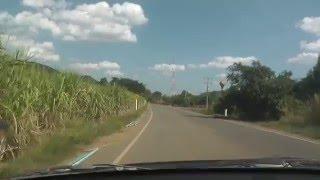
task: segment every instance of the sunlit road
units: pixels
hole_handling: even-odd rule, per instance
[[[248,158],[271,157],[299,157],[320,159],[320,144],[306,141],[305,140],[286,136],[272,132],[264,131],[253,127],[241,125],[225,120],[211,118],[195,113],[186,111],[168,106],[156,105],[152,105],[153,117],[146,127],[147,121],[144,124],[144,128],[141,133],[142,126],[139,130],[140,134],[138,138],[135,138],[139,133],[130,136],[130,140],[126,142],[122,142],[123,145],[116,148],[107,147],[94,155],[87,163],[109,163],[113,162],[125,164],[130,163],[145,162],[168,161],[191,160],[233,159]]]

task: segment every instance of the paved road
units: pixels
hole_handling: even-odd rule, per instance
[[[131,137],[130,141],[125,142],[123,146],[119,146],[117,150],[107,149],[101,151],[92,157],[90,163],[100,163],[111,160],[108,151],[112,151],[114,154],[118,154],[117,163],[128,163],[147,162],[166,161],[189,160],[231,159],[269,157],[273,157],[286,156],[320,159],[320,144],[306,141],[299,139],[261,130],[256,128],[239,124],[225,120],[211,118],[192,112],[185,111],[181,109],[167,106],[157,105],[152,105],[153,117],[138,138]],[[136,132],[141,132],[141,128]]]

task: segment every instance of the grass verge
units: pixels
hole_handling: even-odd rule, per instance
[[[311,125],[305,124],[298,124],[282,121],[270,121],[268,122],[258,122],[257,124],[265,127],[274,129],[287,132],[294,134],[298,134],[299,135],[311,138],[318,140],[320,140],[320,126]]]
[[[98,123],[90,123],[83,119],[78,119],[78,120],[66,125],[65,130],[57,130],[57,132],[50,136],[45,136],[41,138],[40,143],[34,145],[30,145],[26,151],[20,156],[16,159],[3,164],[0,170],[0,178],[15,176],[28,171],[35,170],[44,169],[53,166],[67,158],[72,156],[74,152],[78,150],[81,146],[89,144],[98,137],[111,134],[118,131],[127,124],[137,118],[146,110],[146,106],[135,112],[128,113],[124,115],[117,117],[112,117],[105,121]]]
[[[303,121],[292,122],[285,119],[277,121],[272,121],[254,122],[254,124],[273,129],[299,135],[310,138],[318,140],[320,140],[320,127],[319,125],[309,124]],[[212,115],[214,116],[212,117],[222,118],[226,118],[222,115],[219,116],[211,114],[213,113],[203,108],[190,108],[191,111],[197,112],[206,115]],[[237,118],[231,117],[231,119],[235,119]],[[299,116],[295,116],[296,119]],[[248,121],[243,121],[246,122],[250,122]]]

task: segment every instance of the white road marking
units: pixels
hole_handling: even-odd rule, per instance
[[[151,121],[153,117],[153,112],[151,108],[151,113],[148,121],[144,126],[142,129],[137,135],[126,147],[121,153],[112,163],[113,164],[118,164],[127,153],[137,141],[142,134],[145,130]]]
[[[227,122],[241,126],[252,128],[266,132],[267,132],[283,136],[298,140],[299,140],[310,143],[318,145],[320,145],[320,142],[318,141],[303,137],[296,135],[295,135],[288,133],[276,130],[265,127],[259,126],[260,125],[249,124],[245,122],[240,122],[232,120],[225,120],[223,121]]]
[[[91,151],[83,157],[77,161],[72,164],[71,166],[76,166],[80,164],[91,156],[99,150],[99,148],[95,148],[95,149]]]

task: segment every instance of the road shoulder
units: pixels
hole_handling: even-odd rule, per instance
[[[320,145],[320,141],[316,139],[305,136],[299,134],[295,134],[287,131],[274,128],[273,128],[269,126],[265,126],[261,124],[248,122],[245,121],[228,119],[214,118],[229,123],[231,123],[236,125],[245,127],[252,128],[266,132],[275,134],[295,139],[302,141],[308,142],[314,144]],[[213,116],[203,114],[198,112],[193,111],[185,108],[181,108],[175,107],[177,109],[184,112],[190,113],[195,115],[202,116],[207,118],[210,117],[215,118]]]
[[[138,118],[134,121],[123,128],[118,132],[110,135],[101,137],[96,140],[90,145],[85,147],[79,152],[75,158],[63,163],[63,165],[70,165],[75,164],[78,166],[89,166],[93,164],[107,164],[118,163],[122,160],[120,156],[124,156],[123,152],[127,147],[133,140],[142,130],[149,121],[152,114],[151,106],[149,106],[145,112]],[[85,159],[81,159],[81,157],[86,157]],[[91,155],[87,158],[88,153]]]

